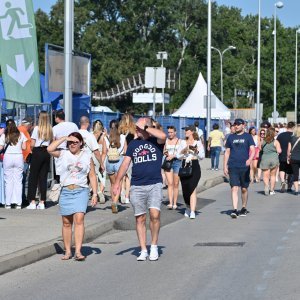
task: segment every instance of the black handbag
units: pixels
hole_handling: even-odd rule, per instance
[[[178,176],[182,178],[184,178],[191,177],[192,175],[192,162],[187,162],[183,161],[182,165],[179,170]]]
[[[170,171],[172,167],[173,163],[173,159],[171,160],[169,160],[165,159],[161,167],[162,169],[166,171]]]

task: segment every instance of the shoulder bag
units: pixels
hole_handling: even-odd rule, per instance
[[[161,167],[164,171],[170,171],[172,167],[174,159],[174,158],[170,160],[168,160],[165,158]],[[176,150],[176,146],[179,140],[179,138],[178,138],[174,148],[174,154]]]
[[[192,176],[192,161],[187,162],[186,160],[183,160],[182,165],[179,170],[178,176],[181,178],[187,178]]]
[[[9,142],[8,144],[6,144],[5,148],[1,150],[3,151],[0,152],[0,161],[2,162],[4,158],[4,155],[7,149],[10,144]]]

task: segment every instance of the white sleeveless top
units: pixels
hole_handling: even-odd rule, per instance
[[[180,141],[179,137],[176,141],[176,143],[172,145],[168,144],[168,138],[166,141],[165,148],[167,152],[168,150],[169,155],[174,155],[178,154],[178,150],[180,147]]]
[[[80,155],[74,155],[68,150],[61,150],[60,156],[59,156],[57,165],[59,166],[60,181],[63,186],[68,186],[66,185],[74,184],[83,187],[88,187],[87,176],[90,170],[91,154],[87,151],[81,150]]]

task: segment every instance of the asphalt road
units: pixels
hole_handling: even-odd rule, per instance
[[[138,251],[135,231],[122,231],[112,232],[84,246],[84,252],[89,256],[85,262],[61,261],[58,255],[6,274],[0,276],[0,285],[1,299],[206,299],[296,299],[300,299],[300,287],[299,283],[300,269],[299,255],[300,243],[298,238],[300,231],[300,196],[278,194],[268,197],[259,192],[263,190],[262,184],[255,184],[250,188],[249,211],[248,217],[241,217],[235,220],[231,219],[228,214],[231,209],[230,194],[228,184],[223,184],[204,192],[200,195],[210,203],[202,208],[194,221],[183,217],[178,221],[162,227],[159,241],[160,259],[156,262],[136,262]]]

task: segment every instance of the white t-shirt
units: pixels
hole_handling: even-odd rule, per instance
[[[193,146],[197,146],[198,153],[196,154],[192,152],[188,152],[187,154],[181,154],[181,151],[188,146],[185,140],[181,140],[180,146],[178,150],[177,158],[182,159],[190,160],[195,158],[202,159],[205,157],[205,153],[203,145],[201,141],[195,141],[193,144]]]
[[[31,136],[32,137],[30,138],[35,140],[35,146],[33,147],[48,146],[49,146],[49,145],[51,141],[49,140],[46,141],[46,140],[39,139],[38,134],[38,126],[36,126],[33,131]]]
[[[203,133],[202,129],[196,127],[197,133],[200,139],[203,135]]]
[[[124,152],[124,148],[126,140],[126,135],[122,134],[120,136],[120,147],[118,148],[118,152],[121,154],[125,153]],[[107,150],[108,150],[110,145],[109,138],[105,138],[106,146],[107,146]]]
[[[94,135],[88,131],[83,129],[80,129],[79,132],[82,136],[86,145],[85,144],[85,148],[91,155],[95,150],[99,150],[99,144],[98,144],[96,139]]]
[[[20,136],[18,141],[16,145],[9,145],[6,150],[5,154],[22,154],[22,143],[27,141],[27,139],[23,133],[21,132],[20,131]],[[5,134],[2,134],[0,138],[0,146],[3,146],[5,149],[6,144],[5,143]]]
[[[83,187],[88,187],[87,176],[90,170],[91,155],[88,151],[82,150],[79,155],[74,155],[68,150],[61,150],[57,165],[59,166],[60,181],[63,186],[68,186],[66,185],[74,184]]]
[[[54,140],[61,139],[59,138],[67,136],[73,132],[78,132],[78,128],[76,124],[72,122],[61,122],[53,127],[53,136]],[[65,149],[67,149],[67,144],[68,143],[64,142],[58,147]]]

